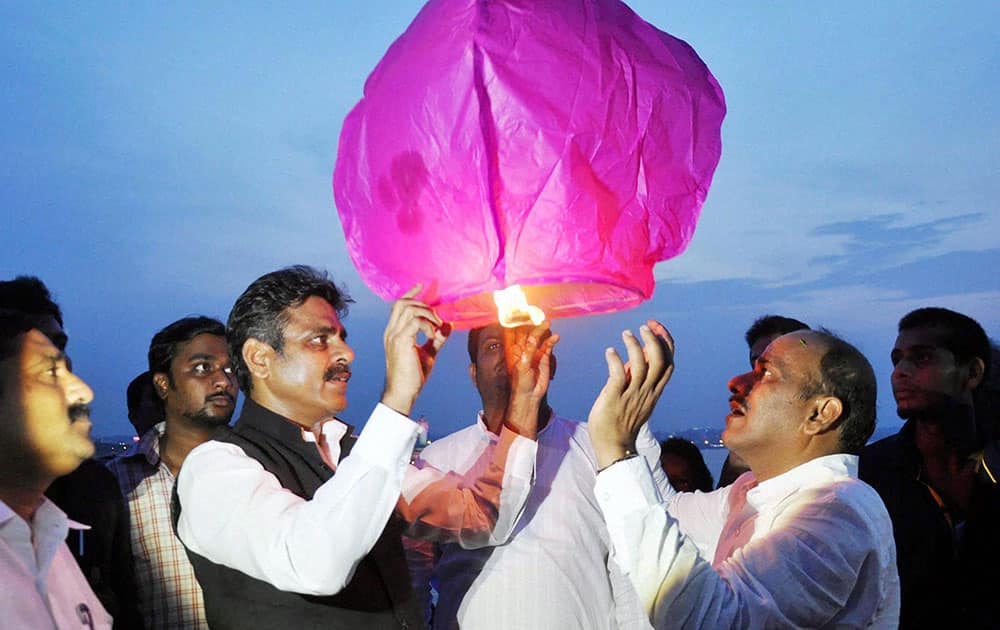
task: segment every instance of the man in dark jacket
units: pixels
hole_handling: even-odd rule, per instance
[[[996,598],[996,567],[1000,565],[1000,546],[996,537],[1000,529],[1000,489],[996,482],[996,463],[983,456],[997,451],[990,418],[977,418],[973,410],[976,394],[987,377],[990,363],[990,343],[981,325],[965,315],[941,308],[920,308],[902,318],[891,357],[893,363],[892,384],[898,415],[907,422],[898,433],[869,446],[862,452],[858,476],[879,491],[893,521],[901,588],[901,628],[935,627],[993,628],[1000,619],[1000,598]]]

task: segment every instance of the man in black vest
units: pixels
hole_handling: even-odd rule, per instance
[[[254,281],[235,303],[226,328],[232,361],[246,400],[240,419],[232,429],[222,428],[214,439],[193,450],[182,467],[176,489],[175,514],[178,533],[188,551],[203,590],[209,626],[215,628],[405,628],[419,625],[399,536],[408,520],[411,532],[472,547],[504,542],[517,520],[533,481],[537,408],[547,388],[549,355],[557,337],[541,341],[548,327],[540,326],[527,338],[506,425],[498,446],[489,453],[488,473],[471,488],[462,487],[460,478],[408,466],[418,427],[407,417],[451,328],[416,297],[418,286],[394,304],[384,336],[387,367],[384,393],[360,437],[352,444],[349,427],[333,417],[346,407],[346,389],[353,355],[339,318],[348,300],[323,273],[298,265],[271,273]],[[420,347],[415,342],[419,331],[429,340]]]

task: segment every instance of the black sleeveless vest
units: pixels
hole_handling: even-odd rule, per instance
[[[212,562],[187,548],[187,553],[202,588],[208,624],[212,629],[245,628],[344,629],[420,628],[420,615],[413,601],[409,576],[400,537],[405,525],[393,515],[372,550],[360,562],[352,579],[344,589],[332,596],[313,596],[281,591],[267,583],[253,578],[241,572]],[[299,427],[247,398],[240,418],[234,427],[221,427],[212,439],[237,445],[277,478],[281,486],[308,501],[318,488],[334,474],[324,463],[313,443],[303,442]],[[175,488],[173,511],[175,527],[181,510]],[[350,444],[345,444],[342,458]]]

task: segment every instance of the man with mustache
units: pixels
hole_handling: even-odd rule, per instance
[[[730,380],[730,410],[722,440],[751,467],[733,485],[708,493],[676,493],[662,505],[647,464],[634,456],[637,431],[647,420],[673,371],[673,343],[665,329],[652,320],[641,332],[645,347],[629,332],[624,335],[629,362],[627,367],[612,349],[606,354],[610,377],[590,412],[589,429],[601,472],[594,487],[612,539],[616,560],[634,584],[655,628],[896,628],[899,611],[899,590],[890,518],[876,491],[857,479],[857,456],[875,427],[876,382],[871,366],[857,348],[824,331],[799,331],[780,336],[767,347],[752,371]]]
[[[109,462],[108,466],[115,474],[128,503],[131,517],[131,536],[140,609],[148,629],[207,628],[202,593],[183,546],[173,531],[170,512],[173,486],[181,465],[192,449],[210,439],[218,427],[227,425],[234,411],[237,389],[229,358],[224,326],[220,321],[206,317],[187,317],[170,324],[155,334],[149,346],[148,362],[152,383],[164,420],[147,431],[128,453]]]
[[[991,356],[989,339],[980,324],[968,316],[945,308],[927,307],[910,312],[899,321],[898,334],[891,353],[893,392],[899,416],[907,421],[898,433],[867,447],[861,455],[859,476],[880,493],[893,520],[901,588],[901,628],[945,627],[995,628],[1000,620],[1000,600],[996,596],[995,570],[1000,564],[1000,487],[997,483],[1000,467],[983,454],[996,449],[998,417],[979,416],[973,408],[990,374]]]
[[[95,452],[90,436],[89,404],[93,397],[90,387],[67,368],[65,356],[23,313],[0,309],[0,585],[0,617],[5,628],[72,628],[85,627],[110,629],[112,620],[88,584],[65,542],[68,529],[85,527],[72,521],[43,494],[55,478],[70,473]]]
[[[347,387],[354,355],[340,319],[348,300],[324,273],[299,265],[258,277],[236,301],[226,329],[235,372],[246,398],[240,418],[232,429],[224,428],[188,456],[177,480],[175,523],[202,586],[208,623],[215,630],[230,628],[409,628],[420,624],[399,535],[409,522],[409,532],[473,547],[504,542],[520,514],[534,475],[535,421],[547,381],[547,360],[553,341],[543,341],[544,325],[529,335],[519,368],[516,393],[497,447],[484,454],[484,476],[468,487],[460,477],[408,465],[419,427],[407,417],[451,329],[425,304],[416,299],[418,286],[394,303],[385,331],[386,375],[382,397],[356,442],[348,426],[335,418],[347,406]],[[418,346],[418,332],[428,339]]]
[[[88,527],[68,529],[66,542],[94,592],[115,622],[115,628],[136,628],[143,624],[135,602],[137,590],[129,538],[129,520],[128,509],[114,476],[102,463],[89,457],[67,475],[55,479],[46,490],[46,496],[71,519]],[[63,326],[63,315],[60,306],[54,301],[48,288],[38,277],[19,276],[14,279],[0,282],[0,308],[20,312],[29,317],[33,327],[43,333],[59,351],[65,353],[69,339]],[[68,369],[72,370],[71,359],[68,355],[64,358]]]

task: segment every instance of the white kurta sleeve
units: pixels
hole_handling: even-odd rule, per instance
[[[454,542],[467,549],[502,544],[508,540],[524,508],[534,481],[537,443],[503,427],[497,444],[491,445],[480,456],[488,460],[483,474],[471,483],[455,472],[444,472],[423,461],[419,468],[411,465],[403,482],[403,491],[397,506],[398,513],[410,524],[408,535],[440,542]]]
[[[694,542],[682,533],[675,519],[657,502],[655,485],[643,459],[636,458],[614,465],[599,475],[595,490],[609,529],[615,556],[624,573],[631,579],[655,628],[711,627],[712,628],[823,627],[846,606],[873,560],[875,544],[860,513],[837,501],[803,497],[801,508],[788,510],[764,537],[752,541],[734,553],[716,572],[699,554]],[[878,604],[876,597],[870,604],[872,616]]]

